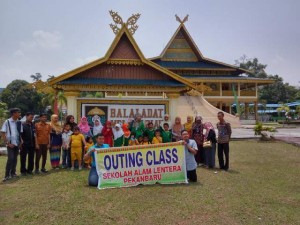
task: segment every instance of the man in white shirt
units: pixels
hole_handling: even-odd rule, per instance
[[[7,156],[8,154],[6,166],[5,177],[2,182],[4,182],[13,177],[17,177],[16,172],[17,159],[19,152],[19,148],[22,143],[21,136],[22,131],[23,133],[23,129],[21,121],[18,120],[20,116],[20,109],[16,108],[13,108],[9,110],[11,115],[11,118],[7,119],[4,123],[1,130],[1,134],[4,141],[7,147]]]

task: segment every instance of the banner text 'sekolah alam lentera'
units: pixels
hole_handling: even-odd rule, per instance
[[[145,145],[125,147],[118,148],[100,149],[97,150],[96,159],[96,165],[99,178],[98,188],[100,189],[135,186],[139,184],[153,184],[157,183],[164,184],[187,183],[184,146],[181,141],[180,142],[172,143],[153,145]]]

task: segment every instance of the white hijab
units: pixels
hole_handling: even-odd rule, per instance
[[[94,136],[97,135],[97,134],[102,132],[103,126],[100,120],[99,119],[95,119],[97,120],[94,120],[93,133]],[[97,126],[95,124],[96,121],[99,121],[100,124]]]
[[[116,140],[124,135],[124,133],[122,129],[120,124],[116,124],[115,127],[112,128],[113,133],[114,137],[114,140]],[[117,132],[116,127],[120,128],[119,129]]]

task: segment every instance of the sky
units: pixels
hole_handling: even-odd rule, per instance
[[[43,76],[43,80],[47,79],[49,75],[57,76],[104,56],[115,36],[109,26],[112,20],[109,14],[109,10],[117,11],[125,22],[133,13],[142,13],[138,23],[139,27],[134,35],[135,39],[143,53],[147,58],[159,56],[179,25],[175,18],[175,14],[182,18],[189,14],[189,19],[185,24],[190,34],[200,50],[205,57],[233,65],[237,59],[244,55],[251,59],[255,57],[263,64],[268,64],[266,71],[269,74],[277,74],[283,77],[285,82],[295,85],[300,85],[300,23],[300,0],[250,0],[151,0],[57,0],[0,0],[0,87],[6,87],[12,80],[21,79],[31,81],[30,75],[40,72]]]

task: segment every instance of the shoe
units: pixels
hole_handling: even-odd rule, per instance
[[[64,169],[67,167],[64,165],[62,165],[61,168]]]
[[[82,167],[80,165],[79,170],[82,170]]]
[[[71,171],[74,171],[74,167],[71,167]]]
[[[8,177],[10,176],[6,177],[1,181],[5,182],[9,180],[10,179],[12,178]]]
[[[19,178],[19,177],[16,173],[10,176],[13,178]]]
[[[35,174],[40,174],[40,171],[39,170],[35,170]]]
[[[56,166],[55,170],[59,170],[61,168],[57,167]]]
[[[21,174],[22,176],[26,176],[28,174],[26,172],[22,172]]]
[[[32,175],[34,173],[32,171],[28,171],[27,174]]]
[[[49,172],[44,168],[40,170],[42,171],[40,172],[47,173]]]

